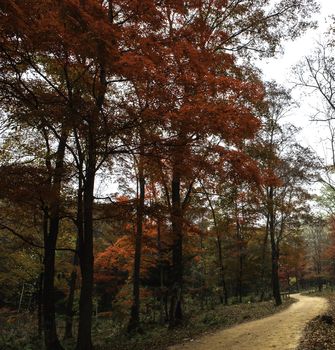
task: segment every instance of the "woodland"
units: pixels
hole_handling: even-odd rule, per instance
[[[325,125],[333,160],[327,164],[310,149],[298,144],[298,128],[285,122],[285,116],[295,105],[290,92],[273,81],[264,81],[256,61],[276,56],[285,41],[292,40],[318,25],[310,18],[319,8],[315,0],[0,0],[0,349],[118,349],[116,338],[140,339],[153,329],[164,329],[169,335],[185,326],[192,316],[220,307],[226,311],[233,305],[257,305],[267,301],[279,307],[283,302],[283,293],[313,288],[320,290],[335,285],[335,188],[332,179],[335,164],[334,93],[334,22],[324,40],[295,70],[296,85],[319,94],[323,109],[314,117]],[[311,189],[316,182],[323,188],[317,196]],[[223,310],[226,320],[233,316]],[[216,317],[213,312],[206,323]]]

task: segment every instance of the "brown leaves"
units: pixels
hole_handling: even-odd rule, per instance
[[[300,345],[298,350],[333,350],[335,347],[335,325],[330,325],[322,321],[319,316],[314,319],[308,323],[307,327],[305,328],[304,335],[301,339]],[[335,299],[333,295],[331,295],[328,297],[330,305],[327,313],[335,318]]]

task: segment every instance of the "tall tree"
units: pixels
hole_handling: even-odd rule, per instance
[[[264,125],[263,138],[261,149],[263,149],[263,153],[260,158],[260,163],[264,171],[263,199],[265,222],[266,220],[266,235],[270,240],[272,259],[272,283],[273,295],[278,306],[282,303],[280,292],[279,269],[280,245],[286,234],[286,229],[290,222],[295,216],[296,211],[302,200],[308,199],[308,192],[303,188],[303,184],[313,180],[313,176],[312,170],[315,166],[315,160],[310,150],[301,146],[294,141],[294,136],[296,131],[294,127],[288,125],[283,127],[279,124],[279,120],[284,116],[289,106],[289,97],[286,92],[275,86],[270,85],[268,92],[269,105],[267,111],[267,119]]]

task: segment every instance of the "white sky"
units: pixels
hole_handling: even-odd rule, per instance
[[[330,22],[327,16],[335,15],[335,0],[317,0],[321,6],[320,13],[313,17],[318,23],[318,28],[309,30],[301,37],[293,42],[287,42],[284,46],[284,54],[279,55],[275,58],[262,61],[259,65],[263,72],[265,80],[275,80],[279,83],[289,88],[293,87],[294,78],[291,72],[293,66],[295,65],[305,57],[312,53],[317,41],[321,39],[323,34],[327,29]],[[311,116],[315,113],[314,109],[320,100],[320,96],[316,94],[307,98],[304,98],[301,91],[294,90],[293,97],[299,102],[300,107],[292,111],[288,116],[285,121],[293,124],[302,129],[299,140],[304,146],[308,146],[317,151],[318,155],[327,159],[327,146],[323,141],[327,135],[326,130],[319,124],[310,121]]]

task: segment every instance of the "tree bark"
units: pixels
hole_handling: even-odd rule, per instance
[[[222,300],[226,306],[227,304],[228,306],[228,294],[226,286],[225,277],[225,271],[223,261],[222,244],[221,239],[219,235],[217,235],[217,242],[219,258],[220,270],[221,283],[223,296]]]
[[[181,184],[181,178],[179,170],[173,168],[172,185],[172,205],[171,214],[173,242],[173,249],[172,253],[173,263],[173,283],[172,287],[169,317],[169,327],[172,328],[181,324],[183,318],[182,305],[183,268],[182,253],[182,214],[180,190]]]
[[[43,318],[44,338],[46,349],[54,350],[58,350],[62,349],[58,337],[56,327],[55,309],[54,294],[54,286],[55,264],[55,257],[56,239],[55,232],[58,232],[58,220],[54,218],[50,220],[50,234],[47,241],[45,244],[44,271],[43,290]]]
[[[58,350],[63,349],[59,341],[56,328],[54,289],[55,261],[55,251],[59,229],[60,215],[60,206],[61,186],[64,167],[64,159],[67,137],[67,133],[64,127],[63,128],[56,155],[56,161],[51,189],[51,193],[52,199],[49,206],[49,213],[50,213],[48,234],[44,243],[44,262],[43,285],[43,291],[42,295],[43,301],[43,320],[44,340],[46,348],[52,350]]]
[[[99,54],[99,78],[96,83],[97,93],[95,97],[95,108],[88,122],[87,139],[87,147],[86,164],[83,191],[83,203],[82,234],[79,230],[79,248],[78,252],[80,262],[81,274],[81,289],[79,305],[79,322],[77,344],[76,350],[89,350],[93,349],[91,333],[92,324],[94,268],[93,243],[93,216],[94,190],[97,162],[99,119],[102,113],[108,84],[106,74],[107,54],[105,46],[101,41],[97,41],[97,51]],[[109,2],[109,19],[112,20],[112,16],[111,2]]]
[[[215,230],[216,236],[216,240],[218,251],[218,255],[219,261],[218,261],[220,269],[220,278],[222,290],[222,296],[220,299],[223,304],[223,301],[225,305],[228,305],[228,296],[225,279],[225,272],[223,260],[222,244],[221,240],[221,236],[219,231],[218,224],[216,217],[216,214],[209,195],[208,194],[204,185],[202,185],[204,191],[210,207],[213,219]]]
[[[269,230],[269,216],[267,213],[266,226],[265,233],[263,241],[262,250],[261,270],[261,274],[260,278],[261,282],[261,290],[260,301],[263,301],[264,299],[266,287],[265,277],[266,261],[266,250],[268,242]]]
[[[38,332],[38,337],[42,339],[43,330],[42,313],[42,306],[43,300],[42,302],[43,286],[43,273],[42,271],[39,275],[38,280],[38,284],[37,303],[37,312]]]
[[[282,301],[280,292],[279,269],[279,263],[278,265],[279,257],[279,248],[276,241],[275,232],[275,223],[274,200],[274,191],[273,187],[269,187],[269,204],[268,202],[269,209],[269,229],[271,244],[272,268],[272,283],[273,295],[276,305],[278,306],[282,304]]]
[[[93,303],[93,272],[94,267],[93,244],[93,214],[94,192],[94,186],[96,170],[96,131],[95,122],[91,121],[89,126],[88,145],[88,155],[85,173],[85,176],[83,192],[83,206],[82,231],[78,230],[79,244],[79,256],[81,272],[81,282],[82,280],[79,307],[79,322],[77,344],[77,350],[89,350],[93,349],[91,334]]]
[[[76,252],[73,257],[73,269],[71,273],[69,284],[69,294],[66,307],[66,321],[64,339],[68,339],[73,338],[73,307],[75,291],[76,286],[77,274],[77,267],[79,263],[78,256]],[[76,249],[78,250],[79,240],[77,237]]]
[[[242,293],[243,295],[242,287],[243,269],[243,257],[240,253],[239,258],[238,270],[237,287],[237,294],[239,303],[242,303]]]
[[[238,262],[236,274],[236,295],[238,298],[239,303],[242,303],[242,289],[243,267],[243,243],[242,230],[239,218],[238,206],[237,201],[237,193],[236,196],[235,209],[236,231],[236,235],[238,254]]]
[[[164,268],[162,258],[162,254],[161,233],[161,223],[159,218],[157,221],[157,239],[158,259],[159,268],[160,282],[160,289],[159,293],[160,305],[160,324],[164,324],[168,319],[165,306],[166,293],[164,291]]]
[[[82,177],[83,169],[83,161],[80,157],[79,170],[78,186],[77,195],[77,210],[76,219],[77,233],[76,248],[77,252],[73,257],[73,270],[70,277],[69,290],[69,295],[67,303],[66,312],[66,320],[65,333],[64,338],[68,339],[73,337],[73,306],[75,290],[76,283],[77,277],[77,267],[79,264],[79,256],[78,256],[80,237],[83,237],[83,200],[82,196],[83,192],[83,181]]]
[[[272,280],[273,294],[275,301],[276,305],[278,306],[282,304],[282,301],[280,291],[279,273],[278,256],[278,252],[275,250],[273,250],[272,255]]]
[[[143,149],[141,149],[141,153],[139,161],[138,170],[139,194],[138,202],[137,207],[137,227],[135,241],[135,256],[134,260],[133,283],[133,303],[131,309],[131,313],[129,322],[128,327],[128,332],[135,331],[140,331],[140,273],[141,259],[142,243],[143,227],[144,211],[145,189],[145,178],[144,174],[143,153]]]

